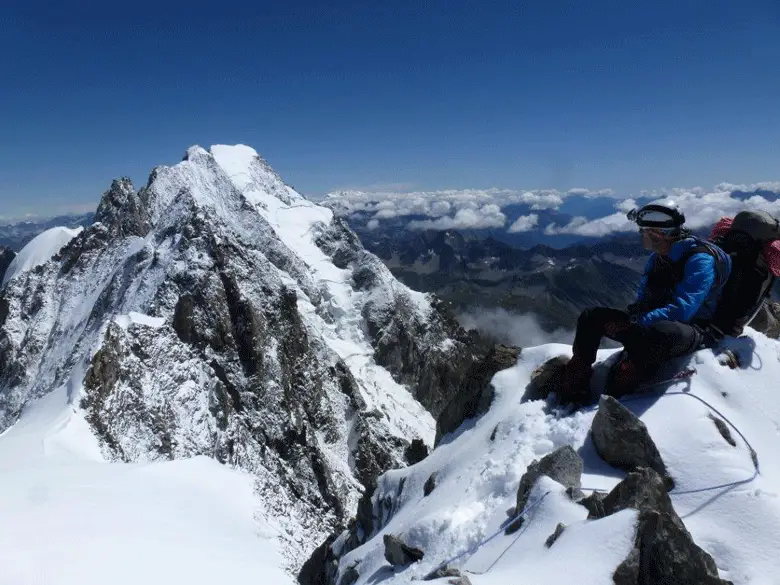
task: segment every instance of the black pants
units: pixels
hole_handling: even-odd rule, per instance
[[[702,336],[695,328],[688,324],[674,321],[659,321],[647,327],[631,323],[628,312],[610,308],[601,307],[584,310],[578,320],[573,349],[574,356],[591,364],[596,360],[597,351],[603,337],[607,337],[621,343],[630,358],[651,370],[656,368],[668,360],[682,356],[697,350],[701,346]],[[610,324],[618,330],[611,335],[606,334]]]

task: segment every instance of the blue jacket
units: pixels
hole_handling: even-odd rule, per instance
[[[705,252],[697,253],[690,257],[685,265],[683,279],[674,287],[673,299],[669,304],[639,315],[638,323],[645,326],[664,320],[686,322],[710,319],[713,315],[723,287],[731,271],[731,258],[718,249],[721,260],[721,274],[718,275],[715,257]],[[700,243],[698,239],[690,237],[674,243],[669,254],[669,259],[673,262],[680,260],[684,253]],[[649,272],[657,256],[654,252],[647,262],[638,292],[638,301],[643,300]]]

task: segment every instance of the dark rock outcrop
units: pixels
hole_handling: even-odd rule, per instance
[[[0,282],[2,282],[6,271],[15,257],[16,257],[16,253],[11,249],[4,246],[0,246]],[[0,327],[2,321],[0,319]]]
[[[523,396],[523,400],[535,400],[546,399],[550,393],[555,392],[558,386],[565,365],[569,362],[570,358],[562,355],[550,359],[534,370],[531,375],[530,381]]]
[[[694,543],[693,539],[674,509],[663,478],[651,468],[642,468],[635,472],[631,472],[607,496],[590,499],[599,502],[599,514],[589,514],[590,518],[610,515],[629,508],[637,510],[638,514],[633,548],[625,560],[618,566],[613,575],[615,585],[655,585],[669,583],[677,585],[726,585],[730,583],[719,578],[715,562],[709,554]]]
[[[480,361],[474,362],[464,374],[454,398],[444,409],[438,417],[435,444],[438,444],[442,437],[458,428],[466,419],[478,416],[488,410],[493,398],[493,388],[490,381],[497,372],[514,366],[521,352],[520,348],[496,344]]]
[[[673,487],[673,483],[667,472],[657,448],[643,422],[613,397],[602,395],[591,428],[591,437],[598,453],[608,464],[625,471],[634,471],[641,467],[648,467],[665,477],[669,487]]]
[[[582,459],[573,448],[567,445],[545,456],[540,460],[535,460],[531,463],[521,479],[517,494],[516,513],[522,512],[526,506],[531,490],[541,476],[547,476],[566,487],[575,488],[581,487],[581,478],[584,465]]]
[[[425,482],[423,492],[424,492],[424,496],[428,496],[432,493],[436,486],[436,481],[437,475],[434,471]]]
[[[384,555],[387,561],[393,566],[402,566],[414,563],[420,560],[425,556],[422,550],[409,546],[398,536],[386,533],[383,537],[383,541],[385,549]]]
[[[566,525],[562,523],[558,523],[553,533],[549,536],[545,542],[545,547],[550,548],[557,540],[563,533],[566,527]]]
[[[736,447],[736,442],[733,437],[729,428],[725,422],[720,418],[710,413],[709,417],[713,422],[719,432],[726,442],[732,446],[732,447]]]
[[[409,465],[413,465],[425,459],[429,453],[428,448],[421,439],[413,439],[405,451],[405,459]]]
[[[151,223],[147,208],[141,201],[129,178],[121,178],[113,181],[109,190],[104,193],[95,214],[94,220],[106,226],[112,236],[124,237],[129,236],[144,236],[151,230]]]

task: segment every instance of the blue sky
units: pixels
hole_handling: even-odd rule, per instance
[[[625,196],[642,189],[780,180],[780,5],[776,1],[572,2],[435,1],[381,2],[127,3],[60,7],[26,2],[11,5],[0,18],[0,189],[1,215],[55,212],[72,207],[93,207],[114,176],[130,175],[140,187],[155,164],[175,164],[191,144],[244,143],[254,146],[286,180],[305,195],[316,196],[338,188],[440,189],[445,188],[610,188]]]

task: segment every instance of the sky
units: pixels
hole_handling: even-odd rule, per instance
[[[627,198],[640,190],[780,180],[780,4],[773,0],[648,2],[514,1],[275,2],[217,3],[44,3],[11,1],[5,4],[0,21],[0,215],[53,214],[66,210],[93,209],[113,178],[128,175],[141,187],[154,165],[178,163],[188,146],[243,143],[253,146],[289,184],[312,199],[340,189],[399,191],[455,189],[610,189]]]

